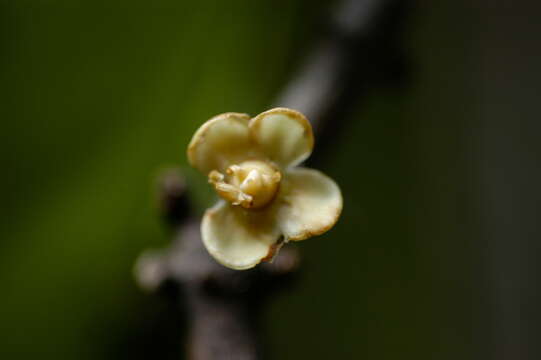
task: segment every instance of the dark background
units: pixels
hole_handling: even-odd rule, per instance
[[[225,1],[110,1],[0,0],[1,177],[2,203],[0,214],[0,358],[7,359],[69,359],[180,358],[184,347],[174,319],[163,322],[169,311],[164,301],[141,292],[133,281],[132,266],[142,250],[167,244],[168,236],[156,214],[153,192],[154,175],[165,165],[182,165],[194,189],[200,212],[213,201],[204,179],[188,168],[184,150],[195,129],[210,116],[228,111],[256,114],[265,110],[307,54],[334,2],[229,0]],[[407,65],[406,80],[372,86],[355,108],[343,131],[335,134],[320,167],[340,184],[346,201],[343,216],[333,231],[299,245],[305,261],[299,285],[272,301],[265,315],[265,336],[271,359],[535,359],[541,357],[538,342],[540,203],[540,127],[539,118],[541,67],[539,6],[534,2],[474,1],[409,1],[401,41]]]

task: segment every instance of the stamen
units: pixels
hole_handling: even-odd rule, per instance
[[[273,167],[265,162],[261,161],[247,161],[238,165],[232,165],[226,169],[227,177],[218,171],[214,170],[209,173],[209,183],[213,184],[216,191],[222,198],[230,202],[234,205],[239,205],[245,208],[259,208],[269,203],[274,197],[281,179],[281,173]]]

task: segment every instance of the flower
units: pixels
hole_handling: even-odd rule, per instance
[[[253,267],[262,261],[272,260],[284,242],[301,240],[324,233],[335,224],[342,210],[342,196],[339,188],[333,180],[316,170],[297,166],[311,154],[314,142],[311,125],[303,114],[287,108],[275,108],[262,113],[253,118],[246,114],[236,113],[224,113],[211,118],[196,131],[188,147],[187,153],[190,164],[207,176],[210,183],[221,198],[216,205],[206,211],[201,224],[202,240],[209,253],[222,265],[239,270]]]

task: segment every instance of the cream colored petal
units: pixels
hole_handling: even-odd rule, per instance
[[[202,172],[206,175],[212,170],[217,170],[223,172],[228,165],[239,161],[251,155],[255,151],[255,147],[250,135],[248,124],[250,118],[247,114],[233,113],[225,113],[216,116],[204,123],[195,133],[188,147],[187,153],[190,164]]]
[[[304,115],[294,110],[283,108],[275,108],[260,114],[250,121],[249,126],[253,137],[260,146],[263,152],[273,161],[285,167],[296,165],[306,159],[312,152],[314,141],[311,125]]]
[[[280,228],[287,240],[303,240],[315,235],[319,235],[330,229],[337,221],[342,209],[343,203],[341,192],[337,184],[331,179],[319,171],[305,168],[290,169],[285,175],[281,192],[278,199],[279,203],[277,216]]]
[[[233,206],[221,200],[217,205],[207,211],[202,219],[201,231],[204,244],[208,251],[218,262],[227,267],[239,270],[251,268],[266,258],[270,258],[275,254],[277,243],[281,235],[279,230],[275,225],[274,216],[270,216],[266,211],[260,211],[246,210],[237,206]]]

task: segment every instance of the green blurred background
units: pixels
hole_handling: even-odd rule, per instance
[[[187,167],[185,148],[193,132],[209,117],[229,110],[254,114],[265,111],[320,35],[321,25],[333,2],[300,0],[160,1],[1,0],[0,29],[2,205],[0,221],[0,359],[54,358],[64,359],[181,358],[182,342],[174,324],[160,325],[168,306],[138,289],[132,275],[132,266],[142,250],[167,244],[168,236],[159,220],[153,199],[154,176],[164,165],[183,165],[195,190],[200,212],[212,199],[204,180]],[[528,280],[535,269],[521,265],[534,263],[526,237],[535,235],[537,218],[512,217],[497,195],[518,187],[528,188],[539,175],[526,172],[536,161],[538,127],[533,106],[539,53],[534,46],[540,26],[526,27],[529,7],[511,11],[505,5],[473,5],[467,1],[415,3],[408,15],[402,38],[409,69],[407,84],[373,87],[358,104],[345,132],[339,134],[320,166],[342,186],[346,210],[333,231],[300,245],[305,261],[301,280],[295,289],[276,298],[265,314],[265,337],[271,359],[433,359],[526,358],[534,353],[526,303],[539,294]],[[537,214],[538,204],[523,191],[515,199],[513,213]],[[516,68],[523,82],[502,76],[500,69]],[[524,126],[504,122],[520,108]],[[512,238],[514,245],[510,264],[505,239]],[[503,265],[514,270],[502,276],[493,273]],[[529,49],[533,59],[518,49]]]

